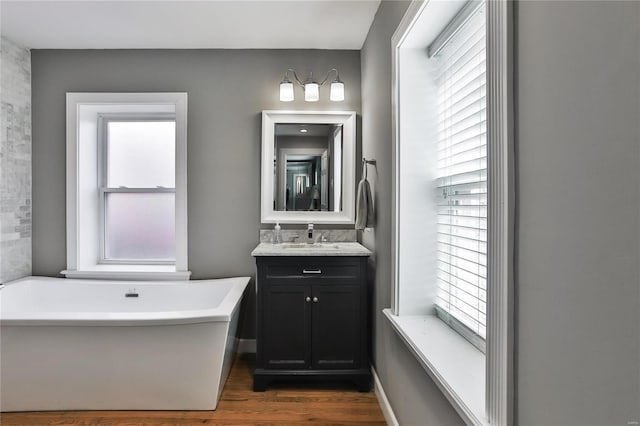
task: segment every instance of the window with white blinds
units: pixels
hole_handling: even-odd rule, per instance
[[[437,240],[437,279],[438,287],[436,307],[439,316],[477,345],[483,345],[486,334],[487,211],[486,83],[486,42],[485,5],[473,6],[473,11],[463,19],[459,19],[456,28],[447,28],[451,36],[433,54],[436,87],[438,96],[437,169],[436,197],[438,207]]]

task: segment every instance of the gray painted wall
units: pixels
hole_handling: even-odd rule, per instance
[[[378,160],[375,168],[370,165],[368,174],[375,204],[377,222],[375,228],[367,228],[361,235],[361,242],[375,253],[370,262],[370,275],[374,285],[373,316],[373,356],[374,364],[388,398],[401,425],[455,425],[463,422],[436,386],[396,334],[382,314],[382,309],[391,306],[391,217],[393,203],[391,189],[392,178],[391,81],[391,38],[409,3],[404,1],[382,1],[361,53],[362,69],[362,151],[364,157]]]
[[[31,203],[31,67],[29,50],[18,45],[3,37],[0,44],[1,115],[0,120],[0,238],[0,283],[31,275],[31,216],[32,212]]]
[[[528,1],[517,4],[517,177],[518,207],[517,230],[517,416],[519,425],[621,425],[640,420],[640,279],[638,267],[640,256],[640,2],[544,2]]]
[[[56,276],[65,266],[65,93],[71,91],[108,91],[113,92],[188,91],[188,191],[189,267],[195,278],[255,275],[255,264],[249,253],[258,244],[260,223],[260,177],[261,111],[265,109],[353,110],[360,114],[360,51],[286,50],[32,50],[33,128],[33,273],[37,275]],[[304,75],[311,70],[318,76],[333,67],[338,68],[345,85],[345,101],[337,103],[328,101],[328,87],[321,88],[321,102],[304,103],[301,90],[296,90],[296,101],[284,104],[278,100],[278,86],[287,68],[293,68]],[[243,336],[253,337],[253,301],[249,302]]]

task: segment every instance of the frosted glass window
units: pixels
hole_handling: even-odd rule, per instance
[[[175,187],[175,121],[109,121],[107,128],[108,135],[107,152],[107,186],[113,188],[121,187],[138,188]]]
[[[106,193],[106,216],[105,231],[107,243],[105,249],[105,258],[110,259],[119,259],[170,260],[175,259],[175,193]]]

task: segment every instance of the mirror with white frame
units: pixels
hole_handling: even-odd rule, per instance
[[[353,224],[355,212],[354,200],[355,172],[356,118],[355,112],[328,111],[324,112],[306,111],[262,111],[261,223],[290,223]]]

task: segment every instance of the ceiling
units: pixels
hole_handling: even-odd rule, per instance
[[[185,0],[123,0],[100,1],[86,0],[62,1],[0,0],[1,34],[22,46],[38,49],[121,49],[154,48],[187,49],[191,48],[270,49],[361,49],[381,0],[312,0],[258,1],[240,0],[230,1],[208,0],[195,1]]]

